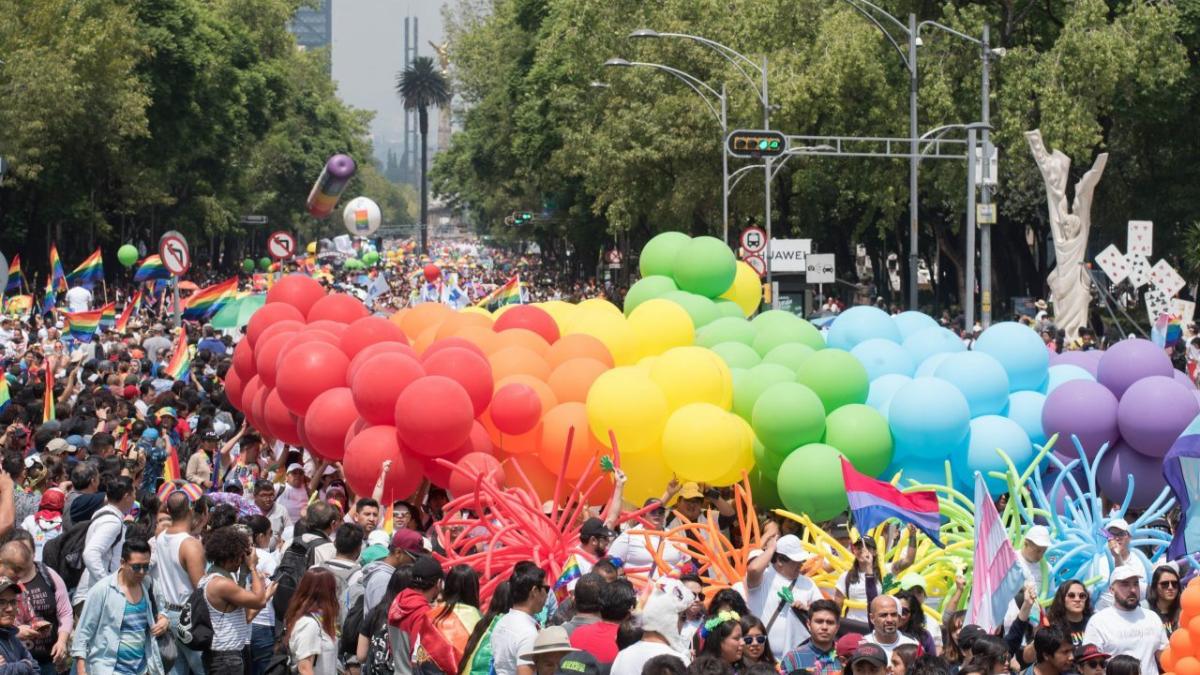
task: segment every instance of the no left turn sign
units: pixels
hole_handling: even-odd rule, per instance
[[[175,231],[169,231],[161,237],[159,244],[159,252],[162,263],[171,273],[177,277],[184,275],[190,267],[190,250],[186,240],[183,235]]]
[[[268,251],[272,258],[278,260],[282,260],[290,258],[295,254],[297,243],[295,237],[288,232],[280,231],[276,231],[269,236],[267,245]]]

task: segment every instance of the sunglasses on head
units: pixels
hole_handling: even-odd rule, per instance
[[[763,635],[757,635],[753,636],[742,636],[742,642],[747,645],[751,645],[756,644],[761,645],[766,643],[767,636]]]

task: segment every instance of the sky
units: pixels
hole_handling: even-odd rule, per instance
[[[428,42],[441,42],[443,38],[441,11],[443,0],[332,0],[333,28],[332,73],[341,98],[351,106],[376,112],[372,130],[376,157],[384,161],[389,148],[394,148],[399,156],[403,145],[403,113],[401,101],[394,92],[395,76],[403,68],[404,17],[415,16],[418,20],[418,56],[436,56]],[[430,151],[436,147],[436,113],[430,113]]]

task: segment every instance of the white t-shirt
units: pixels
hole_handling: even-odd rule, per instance
[[[538,624],[532,616],[520,610],[512,609],[497,622],[491,637],[493,664],[496,675],[516,675],[517,665],[533,666],[533,662],[519,659],[519,655],[532,651],[538,630]]]
[[[1166,648],[1167,640],[1161,619],[1153,612],[1141,607],[1131,611],[1125,611],[1114,606],[1096,612],[1088,621],[1083,638],[1083,644],[1094,644],[1103,652],[1113,655],[1130,655],[1140,660],[1142,675],[1158,675],[1159,671],[1156,660],[1156,653]]]
[[[277,501],[283,505],[293,523],[299,521],[301,513],[309,501],[309,494],[306,488],[302,487],[295,487],[286,483]]]
[[[843,573],[836,582],[836,590],[841,593],[849,600],[853,600],[863,604],[863,608],[851,608],[846,611],[845,618],[864,622],[868,620],[868,612],[866,608],[867,598],[866,576],[860,573],[857,582],[851,584],[847,584],[848,573]]]
[[[879,641],[873,631],[863,637],[863,642],[877,645],[885,651],[890,662],[891,656],[894,649],[902,645],[907,644],[918,645],[917,641],[899,632],[896,635],[897,640],[889,644],[886,644]]]
[[[646,543],[647,535],[635,534],[625,531],[617,536],[608,549],[608,555],[623,560],[626,569],[638,572],[649,571],[654,567],[654,559],[651,552]],[[674,567],[681,563],[683,555],[674,544],[669,542],[662,545],[660,557],[668,564]],[[649,535],[650,546],[656,550],[660,543],[661,537],[654,535]]]
[[[69,289],[65,295],[69,311],[74,312],[86,311],[90,309],[90,304],[93,297],[92,293],[87,289],[81,286],[76,286]]]
[[[611,665],[610,675],[641,675],[645,663],[655,657],[662,655],[675,656],[687,664],[689,660],[687,656],[676,651],[666,644],[655,642],[640,641],[620,651]]]
[[[758,617],[768,625],[780,604],[779,591],[790,586],[793,598],[809,604],[824,597],[814,582],[802,574],[793,582],[779,575],[773,566],[766,569],[759,585],[755,588],[747,589],[747,603],[751,613]],[[770,627],[768,639],[777,660],[782,659],[783,655],[809,638],[809,632],[794,612],[784,607]]]
[[[288,641],[288,646],[291,664],[294,670],[299,661],[311,656],[317,656],[313,665],[313,675],[337,675],[337,653],[335,640],[326,633],[318,621],[311,616],[304,616],[297,620],[293,627],[292,633]]]
[[[264,579],[271,579],[279,563],[278,554],[267,549],[256,548],[257,556],[257,570],[262,574]],[[257,613],[251,624],[272,628],[275,624],[275,614],[272,602],[267,602],[263,609]]]

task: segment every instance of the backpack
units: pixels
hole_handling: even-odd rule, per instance
[[[99,513],[90,519],[74,523],[57,537],[47,542],[43,550],[43,562],[49,567],[58,571],[66,587],[71,590],[77,589],[85,568],[83,553],[89,528],[96,519],[104,515]]]
[[[314,537],[309,538],[307,534],[297,536],[285,552],[271,580],[277,583],[275,595],[272,600],[277,622],[281,624],[301,578],[308,569],[314,566],[315,551],[318,547],[331,542],[324,534],[312,533]],[[311,539],[305,544],[306,538]]]
[[[172,627],[172,631],[179,642],[190,649],[198,651],[206,651],[211,648],[213,636],[211,617],[205,595],[207,580],[203,580],[189,595],[181,610],[178,623]]]
[[[358,642],[363,620],[363,613],[364,595],[360,594],[354,604],[349,608],[339,638],[338,651],[345,661],[357,653]]]
[[[392,674],[394,670],[392,647],[388,630],[389,626],[386,620],[381,623],[379,628],[371,634],[365,663],[361,664],[361,675],[375,675]]]

